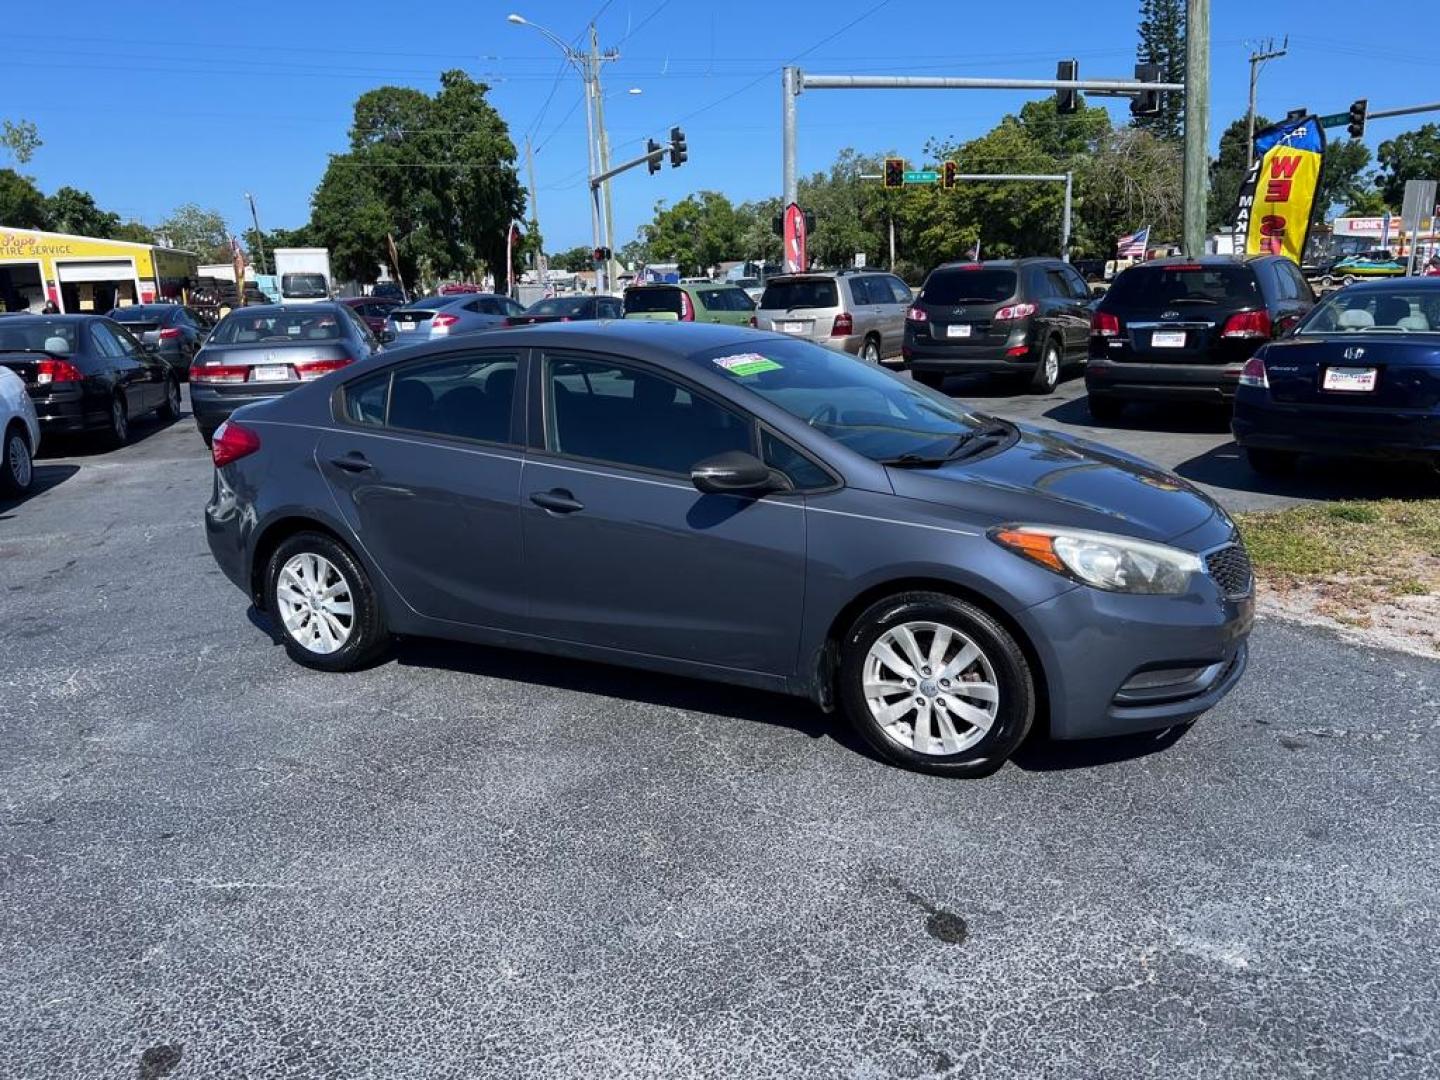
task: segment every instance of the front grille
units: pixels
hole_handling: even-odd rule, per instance
[[[1206,556],[1207,571],[1228,599],[1239,599],[1249,595],[1253,587],[1253,573],[1250,557],[1241,543],[1233,543],[1216,550]]]

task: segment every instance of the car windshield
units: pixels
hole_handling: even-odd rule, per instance
[[[1178,305],[1199,305],[1206,306],[1258,301],[1260,297],[1253,268],[1240,265],[1174,264],[1130,267],[1117,277],[1105,297],[1105,307],[1152,309]]]
[[[536,302],[524,311],[526,315],[553,316],[573,315],[582,314],[588,299],[584,297],[547,298]]]
[[[340,338],[340,325],[336,314],[330,310],[312,311],[278,311],[272,309],[265,311],[237,311],[228,315],[220,322],[208,341],[216,345],[310,341],[330,341]]]
[[[1334,291],[1317,305],[1296,330],[1298,336],[1368,332],[1417,333],[1440,333],[1440,289],[1405,287],[1397,283],[1392,287]]]
[[[968,266],[935,269],[926,280],[918,297],[922,302],[941,305],[964,303],[995,303],[1009,299],[1015,295],[1018,282],[1017,272],[1012,268],[988,267],[976,263],[973,268]]]
[[[691,360],[713,368],[853,451],[876,461],[944,456],[988,421],[966,410],[960,403],[850,356],[800,340],[758,339],[751,351],[740,351],[733,347],[696,354]]]
[[[770,310],[791,310],[811,308],[830,308],[839,306],[838,294],[835,281],[829,278],[812,278],[771,281],[765,288],[759,304],[760,308]]]
[[[669,312],[678,315],[682,313],[681,290],[671,287],[640,287],[627,290],[624,295],[624,313],[660,313]]]
[[[322,298],[328,296],[328,292],[325,277],[318,273],[294,273],[283,275],[281,279],[281,291],[283,295],[296,298]]]
[[[0,321],[0,352],[43,352],[55,355],[73,355],[76,350],[77,325],[72,321],[8,317]]]
[[[134,305],[128,307],[116,308],[109,313],[109,317],[120,322],[152,322],[161,321],[167,315],[172,313],[177,309],[172,305]]]

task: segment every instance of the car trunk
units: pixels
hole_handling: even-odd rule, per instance
[[[1231,364],[1243,361],[1256,349],[1262,338],[1223,337],[1225,325],[1238,312],[1232,308],[1187,308],[1179,313],[1168,307],[1164,309],[1141,309],[1128,312],[1123,319],[1119,347],[1112,346],[1107,356],[1112,360],[1119,362],[1198,364]]]
[[[398,309],[390,313],[389,318],[393,323],[398,334],[402,336],[407,333],[428,329],[429,323],[436,313],[435,310],[419,308],[413,309]]]
[[[63,355],[33,352],[0,351],[0,365],[14,371],[24,382],[29,389],[37,386],[38,363],[43,360],[68,360]]]
[[[1004,346],[1017,323],[1009,319],[996,321],[995,316],[1000,310],[1019,302],[1020,274],[1013,268],[976,263],[933,271],[924,284],[916,305],[928,317],[911,321],[917,342],[945,346]]]
[[[914,324],[917,339],[940,345],[971,346],[988,345],[1004,345],[1015,325],[1014,321],[995,322],[994,315],[1000,309],[1015,302],[1013,298],[1005,301],[990,303],[967,302],[948,305],[925,304],[928,319]]]
[[[836,279],[825,277],[795,277],[770,281],[765,287],[756,314],[762,325],[777,331],[807,338],[825,338],[832,335],[837,315],[843,313]]]
[[[682,289],[662,286],[645,286],[626,290],[624,297],[624,318],[668,321],[683,319],[690,306],[688,295]]]
[[[1105,338],[1104,355],[1113,362],[1222,366],[1243,363],[1271,334],[1271,323],[1252,268],[1241,264],[1187,263],[1132,267],[1121,275],[1096,311],[1097,322],[1108,316],[1118,320],[1118,331]]]
[[[1271,347],[1265,357],[1271,399],[1280,404],[1315,405],[1338,409],[1433,410],[1440,406],[1440,335],[1417,334],[1414,341],[1393,334],[1346,334],[1341,341],[1334,337],[1292,338]]]
[[[223,393],[252,395],[257,391],[272,388],[281,391],[318,377],[355,360],[346,343],[339,340],[221,345],[204,348],[191,368],[191,381]]]

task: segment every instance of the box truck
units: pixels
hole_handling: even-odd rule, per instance
[[[275,272],[279,280],[280,299],[282,303],[313,303],[328,300],[334,296],[328,248],[278,248],[273,251]]]

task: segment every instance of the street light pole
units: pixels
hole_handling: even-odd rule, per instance
[[[1252,53],[1249,58],[1250,69],[1247,120],[1246,152],[1247,156],[1246,164],[1247,170],[1253,165],[1254,155],[1253,145],[1255,124],[1258,75],[1265,62],[1285,56],[1288,50],[1288,35],[1278,50],[1274,46],[1273,39],[1267,40],[1263,48]]]
[[[256,237],[259,269],[262,274],[266,273],[265,266],[265,257],[263,245],[263,235],[261,231],[255,201],[252,194],[248,192],[244,194],[250,206]]]

